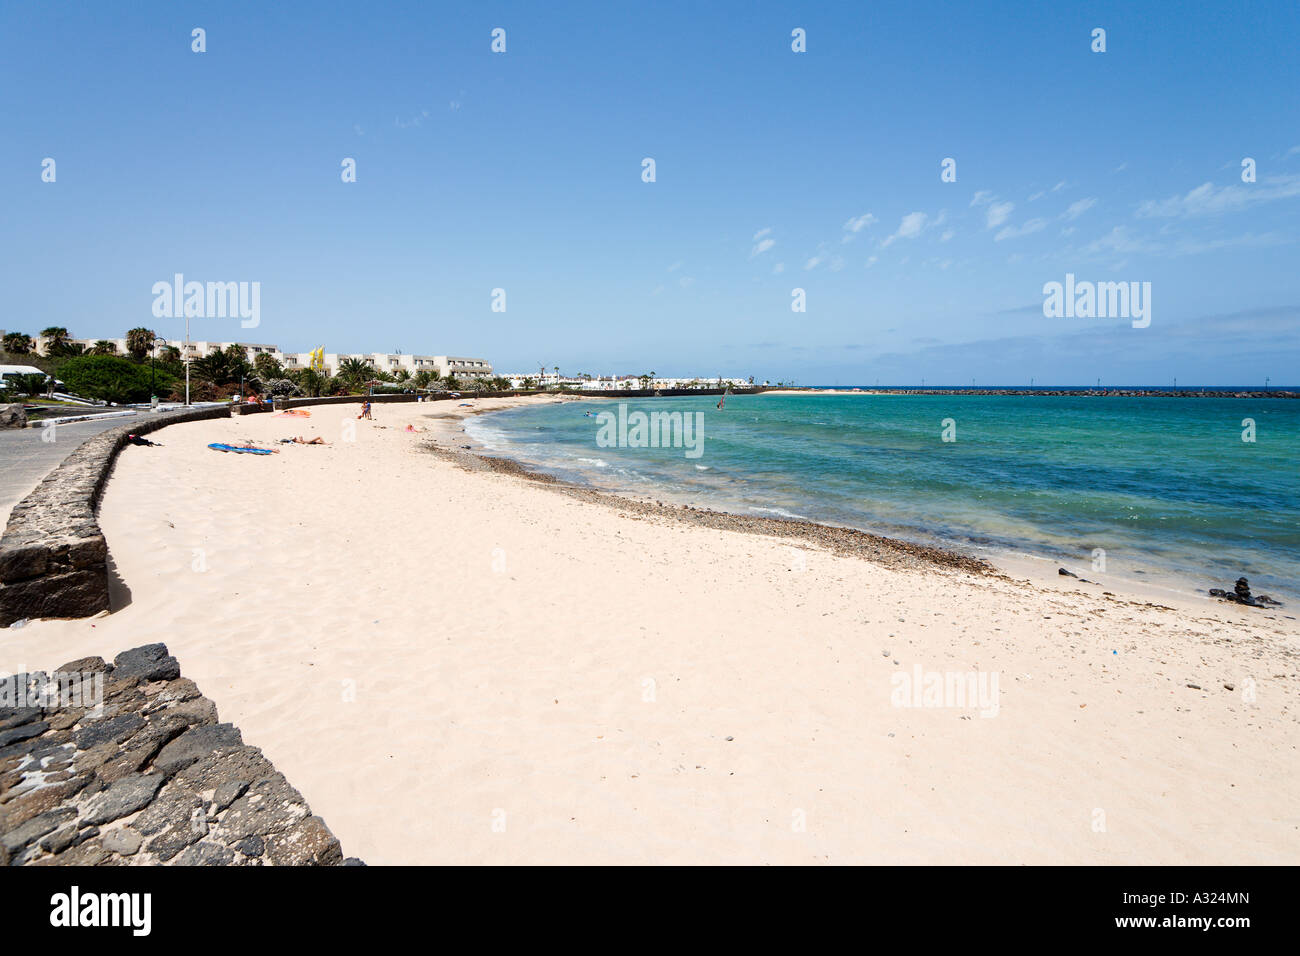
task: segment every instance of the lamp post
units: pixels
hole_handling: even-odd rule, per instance
[[[185,368],[185,405],[190,407],[190,336],[189,317],[187,313],[186,320],[186,329],[184,351],[182,358]]]
[[[166,341],[160,337],[155,337],[151,344],[150,357],[151,379],[151,401],[154,408],[157,408],[156,383],[155,361],[157,351],[161,348],[166,347]]]

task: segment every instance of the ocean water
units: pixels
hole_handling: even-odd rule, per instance
[[[728,396],[724,411],[709,396],[629,400],[626,411],[702,413],[703,434],[699,457],[689,457],[683,448],[601,447],[597,414],[618,409],[618,401],[594,401],[509,410],[477,417],[466,426],[469,434],[488,448],[566,479],[611,490],[738,513],[803,518],[986,554],[1017,553],[1051,559],[1094,581],[1106,573],[1191,590],[1230,586],[1243,573],[1256,593],[1268,593],[1292,606],[1300,597],[1300,400],[1009,396],[772,394]],[[1255,442],[1243,441],[1244,418],[1254,421]]]

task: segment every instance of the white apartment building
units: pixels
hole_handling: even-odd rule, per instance
[[[494,376],[492,365],[487,359],[449,356],[419,355],[400,353],[324,353],[325,374],[334,375],[344,359],[358,358],[378,370],[393,374],[403,369],[413,376],[422,371],[434,373],[443,378],[451,376],[466,380]],[[311,364],[311,353],[284,353],[274,344],[256,343],[200,341],[194,339],[187,344],[182,339],[167,339],[166,344],[179,350],[182,356],[197,359],[233,345],[243,348],[250,364],[261,354],[270,355],[287,370],[306,368]],[[118,355],[128,355],[127,340],[123,338],[101,340],[79,338],[68,340],[76,346],[90,348],[100,341],[112,342]],[[36,352],[47,353],[48,338],[36,337]]]
[[[516,373],[507,376],[513,388],[521,388],[526,380],[532,380],[544,388],[559,386],[570,389],[600,391],[642,389],[642,379],[638,375],[565,377],[549,373]],[[650,380],[648,387],[654,389],[686,389],[691,388],[748,387],[750,383],[748,379],[724,377],[720,379],[716,376],[711,378],[655,378]]]

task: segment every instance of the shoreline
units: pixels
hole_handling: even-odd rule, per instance
[[[837,395],[906,396],[1014,396],[1128,398],[1157,398],[1300,399],[1300,391],[1288,389],[1241,389],[1230,391],[1216,391],[1194,388],[1185,389],[1129,388],[1123,387],[1065,388],[1051,387],[1031,388],[921,387],[912,388],[866,387],[790,388],[766,388],[755,394],[810,395],[833,394]]]
[[[472,460],[487,462],[490,470],[538,483],[577,498],[706,527],[792,539],[870,560],[897,562],[897,566],[947,568],[1011,578],[1019,576],[1041,587],[1091,585],[1102,595],[1117,592],[1132,600],[1183,603],[1192,606],[1227,604],[1207,594],[1211,587],[1231,588],[1231,581],[1201,585],[1209,576],[1158,567],[1147,577],[1088,571],[1085,560],[1006,546],[964,550],[959,543],[931,543],[915,541],[866,529],[803,518],[786,518],[751,515],[659,499],[655,496],[571,482],[542,470],[534,463],[511,457],[507,451],[489,449],[460,428],[458,433],[444,427],[439,437],[462,444],[457,447],[432,446],[429,450],[474,471]],[[501,399],[509,404],[476,408],[460,414],[448,412],[432,417],[444,424],[510,410],[522,404],[512,399]],[[1248,608],[1266,613],[1295,611],[1295,601],[1289,599],[1272,608]],[[617,401],[603,396],[565,396],[558,401]],[[1072,572],[1061,576],[1061,568]]]

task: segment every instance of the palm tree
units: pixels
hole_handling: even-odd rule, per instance
[[[272,354],[263,352],[256,355],[252,366],[259,377],[267,380],[274,379],[281,379],[285,377],[285,372],[283,366]]]
[[[328,381],[325,375],[315,369],[309,368],[302,368],[288,372],[288,378],[306,394],[311,397],[319,397],[328,387]]]
[[[75,348],[70,341],[70,335],[67,327],[48,327],[41,332],[41,336],[46,339],[46,355],[50,357],[56,357],[73,354]]]
[[[362,359],[354,357],[342,359],[336,372],[336,377],[351,390],[358,390],[362,388],[365,382],[369,381],[375,377],[375,371],[371,365]]]
[[[233,384],[252,374],[252,366],[248,363],[245,351],[237,345],[232,345],[224,349],[216,350],[194,361],[191,366],[192,373],[199,378],[218,386]]]
[[[35,347],[35,342],[30,336],[20,332],[11,332],[5,334],[3,338],[3,351],[17,355],[30,354]]]
[[[153,330],[141,327],[137,327],[126,331],[126,347],[129,354],[138,361],[142,361],[152,349],[157,336]]]

